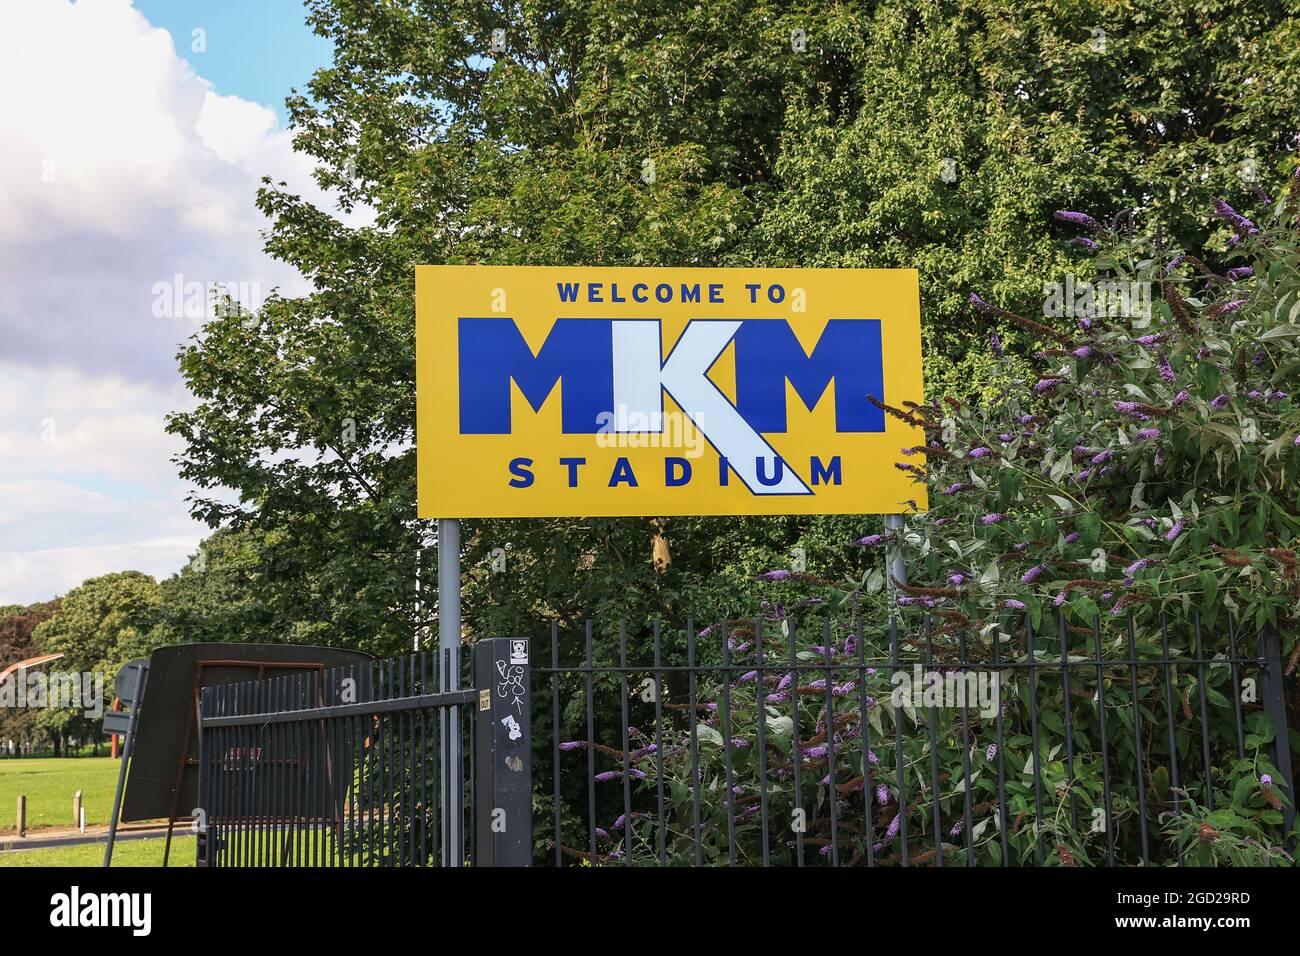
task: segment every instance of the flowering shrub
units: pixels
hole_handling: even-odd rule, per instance
[[[666,837],[651,811],[626,813],[598,833],[603,858],[620,857],[630,834],[635,855],[652,858],[661,837],[674,861],[833,859],[841,863],[1098,863],[1238,860],[1257,850],[1261,862],[1292,862],[1280,848],[1289,793],[1273,784],[1274,721],[1258,704],[1251,664],[1260,627],[1277,628],[1290,675],[1300,654],[1300,577],[1297,573],[1300,353],[1300,171],[1282,200],[1258,197],[1269,218],[1260,225],[1219,199],[1211,213],[1223,224],[1221,248],[1199,255],[1069,210],[1056,218],[1079,229],[1097,275],[1071,325],[1021,316],[971,295],[972,308],[1035,337],[1037,372],[982,408],[954,400],[881,402],[887,413],[924,431],[925,444],[903,449],[899,465],[927,487],[930,510],[910,515],[904,529],[869,534],[852,544],[878,556],[862,577],[839,586],[780,569],[761,576],[768,636],[736,622],[709,629],[729,666],[726,681],[705,686],[653,735],[631,727],[630,782],[643,795],[664,784],[669,806]],[[1001,697],[992,712],[890,696],[899,674],[915,664],[950,681],[981,669],[998,677]],[[885,581],[885,556],[901,553],[911,583]],[[618,764],[596,780],[622,782],[622,751],[602,748]],[[824,631],[794,618],[830,610]]]

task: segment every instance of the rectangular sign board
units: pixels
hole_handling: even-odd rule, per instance
[[[926,507],[924,487],[896,467],[902,448],[925,444],[922,431],[886,414],[873,399],[897,407],[923,401],[918,279],[916,270],[418,266],[416,272],[417,334],[417,427],[419,514],[428,518],[900,513]]]

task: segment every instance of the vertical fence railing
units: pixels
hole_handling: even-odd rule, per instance
[[[1097,619],[1082,627],[1057,612],[1036,623],[1010,615],[994,629],[972,634],[925,615],[904,616],[866,634],[860,620],[828,618],[817,622],[763,619],[673,630],[659,625],[637,640],[623,627],[599,633],[590,622],[572,632],[551,626],[549,663],[537,669],[535,765],[539,800],[550,802],[534,848],[536,862],[558,865],[1146,865],[1196,862],[1199,842],[1220,842],[1206,852],[1267,852],[1267,862],[1288,862],[1296,828],[1279,637],[1270,629],[1249,638],[1230,618]],[[1254,831],[1204,830],[1211,811],[1232,803]]]
[[[421,653],[398,659],[203,689],[200,707],[202,734],[200,801],[205,826],[199,836],[198,862],[208,866],[317,866],[332,867],[438,865],[442,854],[439,784],[444,778],[463,788],[468,774],[463,766],[452,766],[439,750],[438,716],[458,706],[467,716],[476,691],[443,692],[445,669],[435,654]],[[458,845],[451,852],[464,856],[466,848]]]
[[[1249,862],[1289,862],[1295,836],[1294,775],[1287,735],[1281,639],[1272,629],[1251,633],[1228,618],[1096,619],[1081,627],[1058,612],[1037,622],[1011,616],[978,633],[953,627],[942,618],[910,614],[867,628],[855,617],[730,621],[702,628],[655,625],[645,633],[552,625],[538,666],[528,639],[487,639],[474,645],[471,690],[447,691],[446,664],[434,654],[206,689],[203,694],[199,861],[210,866],[425,866],[455,860],[483,865],[1047,865],[1194,864],[1223,851]],[[442,786],[465,794],[464,843],[448,847]],[[464,759],[447,761],[436,727],[450,707],[460,711]]]

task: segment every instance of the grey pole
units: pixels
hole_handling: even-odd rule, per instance
[[[460,677],[459,654],[461,639],[461,552],[459,519],[438,519],[437,555],[438,567],[439,667],[446,668],[447,682],[442,688],[445,692],[459,690]],[[440,733],[444,766],[441,783],[442,796],[443,866],[460,867],[463,861],[463,831],[460,722],[459,707],[454,707],[440,712]]]
[[[888,560],[889,574],[892,579],[902,584],[908,584],[906,565],[903,560],[901,544],[895,543],[888,550]],[[905,517],[901,514],[887,514],[885,518],[885,526],[888,531],[901,535],[905,525]],[[893,589],[892,582],[890,586]]]

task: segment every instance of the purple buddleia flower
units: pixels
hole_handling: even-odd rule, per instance
[[[1211,407],[1217,410],[1226,407],[1230,402],[1230,397],[1225,394],[1218,394],[1210,403]]]
[[[1280,390],[1276,390],[1270,393],[1269,393],[1267,397],[1272,400],[1283,400],[1288,397],[1288,393]]]
[[[879,757],[872,749],[868,749],[867,759],[869,764],[874,766],[879,764]]]
[[[1097,221],[1087,214],[1068,210],[1057,210],[1053,214],[1057,220],[1086,228],[1095,232],[1100,231],[1101,227]]]
[[[958,572],[948,577],[947,582],[951,587],[957,587],[965,583],[969,576],[963,572]]]
[[[872,534],[852,542],[852,546],[873,546],[878,544],[884,540],[884,535],[878,534]]]
[[[957,838],[963,833],[964,821],[959,819],[949,831],[949,836],[953,838]]]
[[[1100,244],[1089,238],[1080,236],[1072,239],[1070,241],[1081,246],[1089,252],[1094,252],[1100,249]]]
[[[1077,359],[1082,360],[1092,358],[1096,353],[1094,349],[1090,346],[1082,346],[1072,351],[1071,355]]]
[[[998,747],[996,743],[989,745],[986,751],[986,759],[990,762],[997,758],[998,751]]]
[[[1183,404],[1190,400],[1190,393],[1186,390],[1180,390],[1174,398],[1173,401],[1173,405],[1178,406]]]
[[[784,690],[789,687],[795,678],[795,672],[789,672],[780,680],[777,690]]]
[[[962,482],[958,482],[948,486],[940,491],[942,495],[950,496],[973,487],[968,483]]]
[[[845,639],[843,650],[843,655],[848,656],[852,655],[856,652],[858,645],[858,641],[855,634],[850,633]]]
[[[1084,331],[1091,331],[1093,323],[1090,317],[1085,316],[1077,318],[1076,323],[1078,328]]]
[[[1249,266],[1242,266],[1230,269],[1225,274],[1231,281],[1238,281],[1242,279],[1252,277],[1254,274],[1253,268]]]
[[[1041,394],[1055,389],[1064,383],[1065,379],[1057,377],[1048,377],[1040,380],[1032,387],[1035,393]]]
[[[883,784],[879,784],[876,788],[875,794],[878,805],[882,807],[887,806],[890,800],[889,789]]]
[[[769,581],[782,581],[791,577],[792,572],[785,569],[775,569],[763,573],[758,576],[758,580]]]
[[[989,304],[975,293],[971,293],[968,300],[971,305],[982,311],[989,311],[993,308]]]
[[[985,447],[976,447],[968,453],[967,457],[978,459],[987,456],[991,451]]]
[[[1004,354],[1004,347],[1001,339],[997,331],[993,330],[990,334],[990,346],[995,356],[1001,358]]]
[[[1131,576],[1136,574],[1150,565],[1152,562],[1152,558],[1142,558],[1127,566],[1124,570],[1125,574]]]
[[[744,673],[738,680],[737,683],[744,684],[753,683],[757,681],[759,675],[757,670]]]
[[[1263,393],[1258,390],[1252,389],[1246,393],[1248,398],[1258,401],[1263,399],[1264,397]]]
[[[1267,357],[1267,353],[1261,350],[1256,352],[1252,357],[1252,365],[1259,366],[1263,364]]]
[[[1173,382],[1176,378],[1175,372],[1165,355],[1161,353],[1158,359],[1158,368],[1161,379],[1167,382]]]
[[[1259,778],[1260,786],[1266,789],[1272,787],[1273,780],[1270,774],[1264,774]]]
[[[884,836],[885,842],[889,842],[895,839],[898,835],[901,829],[901,813],[894,816],[888,827]]]
[[[1003,609],[1021,610],[1025,610],[1026,606],[1023,602],[1017,599],[1008,599],[1003,602]]]
[[[1212,203],[1215,214],[1229,223],[1237,229],[1239,233],[1257,234],[1258,230],[1254,223],[1246,217],[1240,214],[1221,198],[1215,197]]]
[[[1015,438],[1013,433],[1008,432],[998,434],[999,441],[1005,444],[1012,442]]]
[[[1042,564],[1031,568],[1024,573],[1021,578],[1021,583],[1026,584],[1031,584],[1047,569]]]
[[[572,751],[584,748],[587,746],[586,741],[567,741],[561,743],[559,747],[560,751]]]
[[[1080,536],[1079,532],[1071,532],[1065,536],[1065,542],[1071,544],[1077,541]]]
[[[1091,464],[1096,465],[1102,465],[1109,461],[1114,455],[1114,451],[1109,449],[1100,452],[1091,458]]]
[[[1004,520],[1004,515],[1000,513],[990,513],[982,516],[978,519],[981,524],[987,526],[999,523]]]
[[[1168,275],[1184,261],[1185,256],[1181,254],[1172,259],[1165,268],[1165,275]]]
[[[621,778],[622,775],[620,771],[605,771],[595,775],[594,780],[597,782],[607,782]]]
[[[1069,590],[1062,590],[1053,598],[1053,605],[1056,607],[1061,607],[1068,598]]]
[[[1186,526],[1187,522],[1185,518],[1179,518],[1172,526],[1165,536],[1165,540],[1171,542],[1175,541],[1183,532]]]
[[[1160,437],[1160,430],[1157,428],[1146,428],[1138,431],[1135,436],[1134,441],[1139,442],[1154,440]]]

